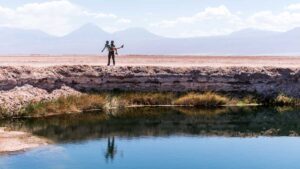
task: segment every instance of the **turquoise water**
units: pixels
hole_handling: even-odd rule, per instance
[[[193,109],[147,108],[143,109],[139,108],[118,112],[114,115],[107,115],[100,112],[36,119],[4,120],[0,122],[0,126],[32,133],[37,136],[42,136],[54,142],[55,144],[21,153],[0,156],[0,169],[123,169],[251,169],[300,169],[300,137],[294,137],[300,134],[300,110],[288,108],[255,108],[203,110]]]
[[[255,169],[300,169],[299,159],[300,147],[300,139],[293,137],[280,137],[238,138],[208,137],[172,136],[170,137],[152,137],[127,139],[115,138],[114,152],[107,157],[107,139],[92,140],[79,143],[62,144],[46,147],[17,155],[4,156],[0,158],[0,168],[5,169],[97,169],[101,168],[110,169],[122,168],[127,169],[180,169],[184,168],[195,169]]]

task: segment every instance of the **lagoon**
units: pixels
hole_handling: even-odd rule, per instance
[[[296,137],[300,132],[299,128],[300,110],[291,108],[269,108],[256,107],[252,108],[228,108],[212,110],[165,108],[138,108],[113,113],[109,115],[98,112],[34,119],[4,120],[0,122],[1,127],[7,127],[17,130],[26,131],[53,141],[52,145],[42,147],[25,152],[4,155],[0,155],[0,169],[97,169],[101,168],[110,169],[117,169],[121,168],[128,169],[179,169],[183,168],[196,169],[202,168],[217,169],[263,169],[267,168],[278,169],[286,168],[293,169],[300,168],[299,158],[300,150],[300,137]]]
[[[292,137],[269,137],[247,138],[204,137],[184,136],[172,136],[170,137],[150,137],[125,139],[116,137],[113,153],[109,154],[108,139],[99,139],[86,141],[78,143],[73,143],[61,144],[45,147],[17,155],[9,155],[0,158],[0,168],[7,169],[97,169],[101,168],[112,169],[118,168],[131,169],[166,169],[164,168],[177,169],[185,168],[194,169],[204,168],[217,169],[263,169],[267,168],[278,169],[287,168],[292,169],[296,169],[300,167],[299,159],[300,147],[300,138]]]

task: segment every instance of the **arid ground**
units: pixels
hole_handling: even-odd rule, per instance
[[[276,67],[280,67],[291,68],[300,67],[300,57],[292,56],[294,57],[288,56],[136,56],[138,55],[122,56],[116,56],[117,66],[161,66],[184,67],[201,66],[220,67],[235,66],[256,67],[269,66]],[[45,66],[62,65],[107,65],[107,57],[103,55],[102,56],[90,55],[66,55],[58,56],[36,55],[29,56],[0,56],[0,66],[34,66],[41,67]]]

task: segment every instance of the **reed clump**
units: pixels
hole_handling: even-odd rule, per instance
[[[300,99],[295,98],[287,96],[283,94],[279,94],[274,100],[272,103],[273,105],[282,106],[295,106],[300,105]]]
[[[58,114],[75,113],[87,110],[94,109],[98,109],[102,110],[104,105],[105,105],[105,98],[100,95],[96,95],[92,94],[94,95],[85,95],[75,96],[59,97],[58,99],[50,101],[38,102],[33,102],[27,105],[22,111],[22,115],[25,116],[29,115],[30,116],[38,116],[45,115]]]
[[[89,110],[99,110],[111,115],[113,115],[120,110],[127,107],[136,107],[136,105],[143,106],[161,106],[165,105],[176,106],[188,106],[198,108],[215,108],[226,105],[227,106],[246,106],[252,104],[263,105],[258,103],[256,98],[258,97],[248,96],[238,99],[212,92],[200,93],[193,92],[182,95],[160,92],[162,93],[142,92],[128,92],[122,93],[113,94],[109,93],[95,94],[86,94],[60,97],[54,100],[37,102],[32,102],[26,106],[17,113],[13,114],[16,116],[40,117],[53,115],[73,113],[77,113]],[[281,94],[274,98],[267,101],[264,105],[289,106],[291,107],[300,105],[300,99],[289,97],[283,94]],[[0,117],[4,117],[9,115],[8,111],[0,107]],[[224,112],[217,110],[215,114],[221,114]],[[197,114],[206,114],[206,111],[202,111]],[[188,114],[190,112],[184,111]]]
[[[247,96],[240,98],[231,98],[229,105],[230,103],[230,105],[241,106],[258,105],[262,105],[261,104],[256,97],[251,95],[247,95]]]
[[[230,101],[230,99],[224,96],[215,93],[209,92],[207,92],[202,94],[196,93],[189,93],[183,96],[178,98],[174,103],[176,105],[192,106],[197,107],[216,107],[228,104]]]

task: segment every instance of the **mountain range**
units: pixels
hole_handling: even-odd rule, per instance
[[[300,28],[296,28],[286,32],[276,32],[251,29],[245,29],[228,35],[207,37],[187,38],[168,38],[156,35],[142,28],[132,28],[113,33],[107,33],[95,25],[91,24],[87,24],[65,36],[61,37],[52,36],[41,31],[33,30],[27,30],[3,27],[0,28],[0,55],[13,54],[99,54],[103,47],[106,40],[115,40],[117,45],[125,44],[125,48],[120,51],[121,54],[161,54],[166,55],[176,54],[181,55],[185,54],[204,55],[300,55]]]

